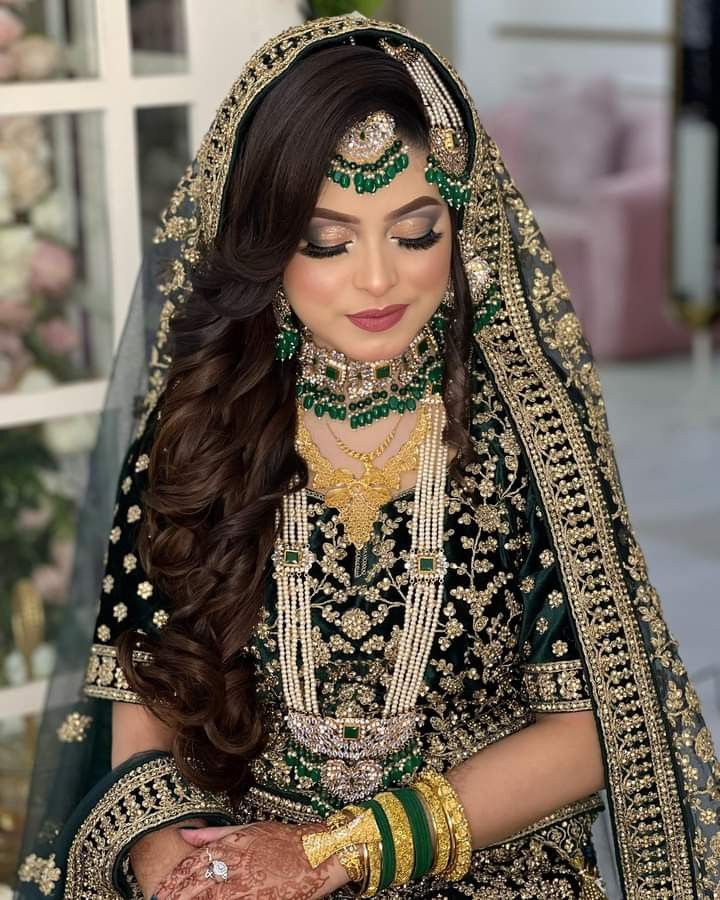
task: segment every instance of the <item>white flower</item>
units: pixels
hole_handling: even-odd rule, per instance
[[[74,241],[74,237],[68,213],[68,204],[62,201],[59,192],[54,190],[38,202],[30,211],[30,219],[33,227],[37,233],[66,246],[71,246]]]
[[[96,414],[82,414],[66,418],[48,421],[43,424],[43,434],[45,442],[49,449],[57,455],[86,453],[93,448],[96,437],[98,420]]]
[[[33,247],[33,232],[31,227],[24,225],[17,225],[0,228],[0,295],[3,299],[12,300],[26,300],[29,288]]]
[[[20,393],[30,393],[48,390],[55,386],[57,383],[53,376],[46,370],[38,367],[33,367],[25,372],[15,387],[15,392]]]
[[[56,651],[54,646],[47,642],[42,642],[33,650],[32,657],[33,678],[43,678],[47,677],[52,673],[56,657]]]
[[[5,658],[4,664],[5,676],[10,686],[18,686],[27,682],[28,678],[27,667],[24,658],[19,650],[12,650]]]

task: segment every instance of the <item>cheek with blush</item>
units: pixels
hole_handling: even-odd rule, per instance
[[[350,269],[345,260],[336,259],[326,260],[314,260],[297,253],[286,268],[283,278],[284,285],[294,311],[301,321],[313,331],[321,331],[324,324],[331,324],[334,318],[345,313],[338,302],[347,292],[347,286],[351,277]]]

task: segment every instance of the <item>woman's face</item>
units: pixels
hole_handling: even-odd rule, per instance
[[[371,361],[395,357],[402,353],[439,306],[449,282],[452,241],[450,214],[435,185],[429,184],[424,177],[426,151],[410,148],[410,165],[386,186],[371,194],[358,195],[352,186],[346,190],[326,178],[314,211],[298,248],[284,272],[283,282],[291,308],[312,333],[318,346],[335,349],[356,360]],[[380,310],[388,310],[388,315],[377,317]],[[376,317],[361,317],[368,310]]]

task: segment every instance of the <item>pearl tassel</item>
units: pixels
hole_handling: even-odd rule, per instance
[[[430,404],[430,427],[419,453],[418,473],[411,527],[411,547],[407,561],[410,577],[403,630],[383,712],[385,718],[414,709],[432,648],[444,594],[444,577],[447,566],[443,548],[444,528],[444,504],[448,449],[441,438],[446,419],[444,404],[440,395],[433,395],[421,401]],[[313,558],[309,546],[310,535],[307,492],[304,488],[283,496],[282,538],[277,540],[273,557],[278,588],[278,611],[277,615],[278,647],[284,696],[289,710],[320,715],[312,637],[310,584],[308,575]],[[431,572],[420,571],[420,558],[433,560]],[[289,563],[284,559],[288,550],[298,552],[298,561]],[[298,667],[298,649],[302,663]]]

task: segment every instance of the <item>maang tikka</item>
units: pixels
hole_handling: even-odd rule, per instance
[[[371,193],[388,184],[409,165],[409,148],[396,134],[396,127],[394,117],[385,111],[377,111],[352,125],[344,135],[326,173],[329,179],[343,188],[348,188],[352,184],[358,194]]]

